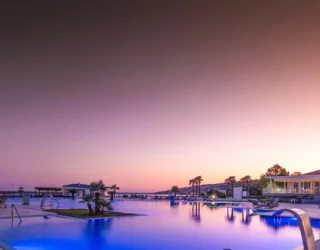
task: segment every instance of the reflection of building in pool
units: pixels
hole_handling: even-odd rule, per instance
[[[227,208],[227,213],[226,220],[230,222],[234,222],[235,218],[234,213],[234,208]]]
[[[198,222],[200,222],[201,218],[200,213],[200,205],[201,207],[200,203],[196,202],[194,202],[193,204],[192,202],[191,217],[192,219]]]
[[[74,189],[78,191],[77,192],[75,195],[77,197],[82,197],[82,196],[90,194],[90,191],[89,186],[90,185],[84,184],[77,183],[79,184],[75,184],[63,185],[63,191],[62,191],[64,196],[71,196],[71,193],[69,193],[69,189],[70,190]]]
[[[236,218],[235,213],[241,213],[242,219],[241,217],[241,222],[244,224],[248,225],[250,224],[252,220],[251,209],[249,208],[244,208],[238,207],[240,208],[234,207],[227,207],[227,213],[226,220],[230,222],[234,222],[235,218]]]
[[[242,223],[248,225],[251,223],[252,219],[251,213],[249,208],[244,208],[244,210],[243,208],[241,212],[242,214]]]

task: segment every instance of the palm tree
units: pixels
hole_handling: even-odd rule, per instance
[[[116,192],[116,190],[117,190],[121,189],[117,186],[116,185],[115,183],[114,185],[113,185],[110,187],[108,187],[112,190],[111,193],[111,198],[109,199],[113,200],[115,196]]]
[[[92,194],[88,194],[90,195],[86,195],[82,197],[82,200],[86,202],[87,203],[88,211],[89,209],[89,214],[93,214],[93,211],[91,202],[92,202],[94,198]]]
[[[91,191],[92,192],[96,193],[94,194],[100,196],[101,194],[104,195],[104,192],[108,189],[107,185],[106,187],[102,180],[97,181],[99,182],[91,182],[89,186],[89,188]]]
[[[247,175],[243,177],[239,180],[243,182],[243,189],[246,185],[246,190],[248,193],[249,189],[249,183],[251,180],[251,176],[249,175]]]
[[[69,189],[68,192],[69,193],[71,194],[73,200],[75,198],[75,194],[78,193],[78,190],[74,189]]]
[[[198,176],[194,178],[195,182],[196,182],[198,191],[197,190],[197,194],[200,198],[200,187],[201,183],[203,180],[202,176]]]
[[[101,194],[104,195],[105,191],[109,188],[102,182],[104,181],[100,180],[97,182],[91,182],[89,186],[89,190],[90,188],[91,192],[93,192],[95,197],[94,198],[93,200],[95,204],[95,213],[97,214],[101,214],[99,213],[103,212],[103,207],[104,207],[101,200],[104,200],[100,198]]]
[[[192,194],[194,197],[194,186],[196,182],[195,183],[195,179],[191,179],[190,181],[189,179],[189,185],[192,185]]]
[[[225,182],[228,183],[228,189],[230,189],[230,183],[231,185],[231,193],[233,197],[233,188],[234,184],[236,181],[236,180],[235,176],[229,176],[226,180],[225,178]]]
[[[178,186],[174,185],[173,187],[172,185],[171,192],[175,194],[173,195],[176,196],[176,195],[179,191],[179,190]]]

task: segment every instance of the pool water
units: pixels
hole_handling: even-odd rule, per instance
[[[18,219],[11,227],[11,219],[0,219],[0,240],[19,250],[87,250],[112,249],[117,250],[156,249],[165,249],[169,250],[178,249],[230,249],[234,250],[241,249],[292,249],[302,244],[299,227],[296,218],[278,218],[258,215],[248,216],[253,211],[239,208],[234,209],[222,207],[209,207],[201,203],[185,204],[181,202],[175,206],[170,206],[170,202],[140,201],[114,202],[113,206],[115,211],[138,213],[147,215],[143,216],[86,220],[52,217],[46,219],[42,217],[24,218],[22,223],[18,225]],[[80,204],[75,201],[61,200],[61,207],[85,207],[85,204]],[[311,220],[316,237],[320,232],[320,220]],[[40,203],[35,201],[31,204]]]

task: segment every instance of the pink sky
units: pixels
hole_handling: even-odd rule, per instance
[[[237,12],[228,11],[230,6],[222,6],[222,13],[213,13],[203,6],[193,13],[190,9],[176,13],[174,8],[163,17],[159,14],[155,16],[133,14],[123,20],[115,14],[111,18],[113,22],[101,21],[104,17],[103,13],[97,13],[96,21],[87,16],[71,20],[74,30],[70,31],[59,18],[55,23],[55,15],[48,15],[46,22],[15,22],[11,36],[4,46],[13,46],[12,53],[3,54],[0,80],[3,85],[0,95],[0,161],[1,173],[0,190],[16,189],[20,186],[30,189],[38,185],[59,186],[76,182],[86,183],[101,179],[108,185],[116,184],[124,191],[156,191],[168,189],[173,185],[186,186],[190,178],[202,174],[205,183],[223,182],[230,174],[240,178],[248,174],[256,179],[271,166],[277,163],[291,171],[307,172],[320,169],[320,46],[318,6],[283,6],[271,6],[246,13],[245,6]],[[189,17],[190,10],[195,16]]]

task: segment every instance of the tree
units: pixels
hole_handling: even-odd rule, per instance
[[[189,179],[189,185],[193,186],[192,187],[192,194],[194,197],[194,187],[196,183],[195,179],[191,179],[190,181]]]
[[[211,189],[207,191],[207,195],[211,197],[214,196],[218,198],[225,198],[226,196],[224,193],[214,189]]]
[[[207,191],[207,195],[210,196],[214,195],[215,193],[213,189],[211,189]]]
[[[289,171],[287,171],[283,166],[282,168],[279,164],[275,164],[270,168],[268,168],[267,172],[263,175],[262,176],[262,177],[269,176],[287,176],[289,175]],[[283,185],[285,185],[278,182],[273,182],[275,186],[279,186],[283,188]]]
[[[75,194],[79,192],[78,191],[77,189],[70,189],[69,188],[68,193],[70,193],[72,198],[73,200],[75,198]]]
[[[297,171],[294,172],[290,175],[293,176],[297,176],[302,175],[301,172]]]
[[[91,200],[94,202],[95,206],[95,214],[99,214],[103,213],[104,206],[105,207],[107,207],[104,199],[99,197],[102,195],[104,195],[104,193],[108,188],[103,182],[101,179],[100,181],[96,182],[91,182],[89,186],[89,188],[94,194],[94,198]]]
[[[203,180],[202,176],[198,176],[194,178],[195,181],[197,186],[198,192],[197,190],[197,194],[200,198],[200,187],[201,183]]]
[[[112,190],[111,193],[111,200],[113,200],[115,196],[116,192],[116,190],[117,190],[121,189],[117,186],[116,185],[116,184],[113,185],[109,188]]]
[[[176,196],[176,195],[179,191],[179,190],[178,186],[174,185],[173,187],[172,185],[171,192],[175,194],[173,195]]]
[[[249,185],[251,184],[249,184],[251,180],[251,176],[249,175],[247,175],[243,177],[239,180],[243,182],[243,189],[246,189],[247,193],[248,192],[250,188]]]
[[[89,186],[89,188],[91,191],[92,192],[99,195],[103,194],[104,196],[104,192],[108,189],[107,185],[106,187],[102,180],[97,181],[99,182],[91,182]]]
[[[288,171],[283,167],[282,167],[278,164],[273,165],[270,169],[269,167],[265,175],[266,176],[287,176],[289,175],[289,171]]]
[[[235,176],[229,176],[226,180],[225,178],[225,182],[228,183],[228,187],[229,191],[231,188],[231,192],[230,193],[233,198],[233,188],[234,184],[236,181],[236,180]]]
[[[81,199],[87,203],[87,205],[89,212],[90,215],[93,214],[93,210],[91,202],[92,202],[94,198],[92,194],[88,194],[90,195],[86,195],[82,197],[83,198]]]

